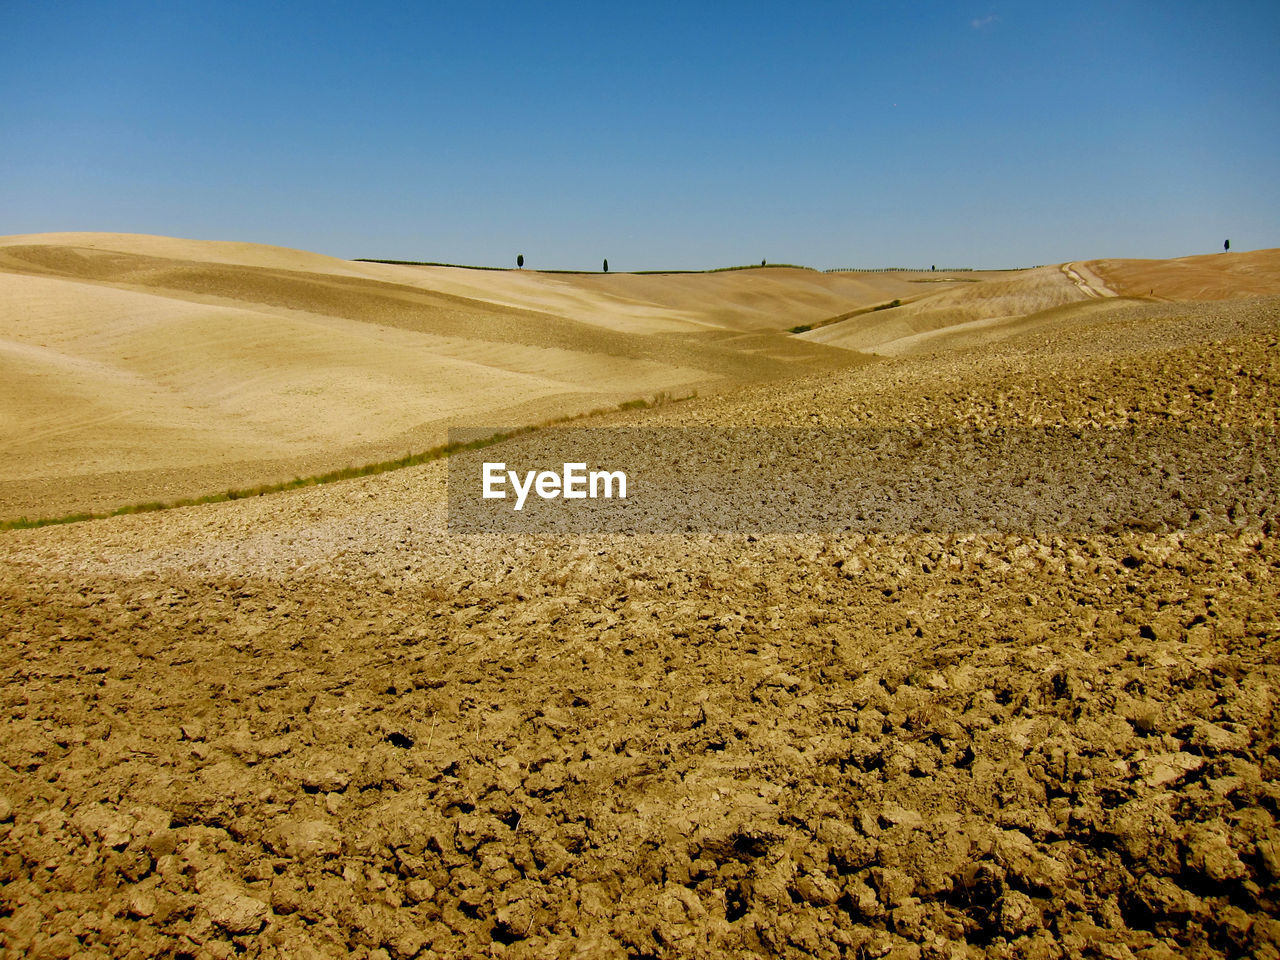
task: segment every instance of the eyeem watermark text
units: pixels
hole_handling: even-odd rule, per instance
[[[482,469],[483,499],[505,499],[509,495],[504,488],[509,481],[515,496],[514,510],[521,511],[530,492],[535,492],[542,500],[561,498],[566,500],[579,499],[614,498],[616,485],[618,499],[627,498],[627,477],[624,471],[587,471],[586,462],[564,463],[561,473],[548,470],[540,471],[528,470],[523,477],[515,470],[507,470],[506,462],[485,462]]]
[[[1182,424],[1110,428],[1054,427],[989,431],[959,426],[923,431],[908,423],[864,428],[653,427],[569,428],[532,432],[452,453],[448,463],[449,530],[461,534],[593,535],[598,534],[925,533],[941,536],[974,532],[1075,536],[1131,530],[1208,532],[1279,523],[1280,446],[1271,427],[1192,431]],[[461,448],[476,442],[479,428],[449,434]]]

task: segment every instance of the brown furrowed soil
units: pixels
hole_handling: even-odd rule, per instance
[[[893,453],[876,461],[887,478],[918,469],[931,436],[965,434],[980,450],[1014,430],[1071,432],[1086,459],[1126,429],[1158,434],[1156,460],[1170,475],[1142,516],[1099,509],[1060,531],[1008,519],[1092,497],[1070,472],[1039,478],[1034,444],[1012,458],[1034,485],[960,485],[969,530],[720,536],[454,536],[447,531],[444,464],[244,501],[0,535],[0,884],[0,948],[12,956],[367,957],[1191,957],[1280,956],[1280,798],[1276,421],[1280,403],[1280,301],[1270,298],[1209,304],[1097,304],[963,350],[897,359],[601,419],[609,427],[846,426],[886,433]],[[1174,464],[1212,455],[1222,480],[1202,499],[1187,503]],[[954,475],[981,478],[981,456],[954,464]]]
[[[1280,249],[1267,249],[1254,251],[1191,256],[1167,260],[1112,259],[1095,261],[1089,264],[1109,284],[1122,294],[1176,300],[1218,300],[1261,295],[1273,295],[1280,291]]]

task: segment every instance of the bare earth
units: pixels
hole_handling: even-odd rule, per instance
[[[443,463],[236,502],[0,534],[0,884],[0,950],[7,956],[368,957],[1280,957],[1280,742],[1278,738],[1280,293],[1196,303],[1143,301],[1104,263],[1083,265],[1118,297],[1089,298],[1059,266],[952,288],[785,338],[790,325],[879,303],[813,278],[820,302],[766,324],[745,305],[718,317],[676,278],[581,278],[562,287],[501,273],[488,294],[395,282],[358,264],[324,270],[290,251],[205,287],[209,271],[137,260],[175,251],[132,241],[124,266],[26,238],[0,281],[28,296],[26,312],[5,306],[7,370],[32,378],[3,397],[10,460],[63,469],[56,438],[92,445],[54,410],[62,383],[109,384],[120,369],[166,371],[181,328],[182,371],[201,377],[195,342],[226,372],[234,343],[268,319],[291,322],[270,361],[248,349],[238,379],[192,388],[192,396],[226,398],[232,446],[256,410],[237,390],[277,399],[307,376],[283,345],[307,332],[301,313],[368,340],[368,420],[386,415],[381,372],[431,355],[394,337],[431,335],[452,364],[468,339],[441,296],[485,332],[479,407],[441,416],[475,424],[509,402],[503,384],[530,355],[515,320],[595,358],[584,327],[627,338],[618,356],[676,387],[683,364],[716,378],[709,350],[737,371],[714,396],[586,420],[613,427],[818,427],[867,431],[866,488],[921,476],[915,496],[947,500],[962,528],[776,535],[462,537],[448,533]],[[126,386],[64,402],[141,412],[101,453],[193,400],[145,410],[161,394]],[[229,299],[266,269],[294,298],[237,319]],[[1155,491],[1138,506],[1082,482],[1096,462]],[[615,320],[571,319],[553,298],[625,298]],[[1046,469],[1037,439],[1072,442],[1081,470]],[[831,360],[841,341],[870,350],[924,335],[875,363]],[[260,437],[284,437],[309,420],[303,412],[264,411]],[[740,351],[733,335],[801,344],[820,333],[828,345]],[[565,361],[548,378],[599,392],[598,380]],[[215,417],[177,422],[171,443],[194,445]],[[24,403],[46,404],[46,440],[34,436]],[[629,334],[643,303],[661,329]],[[706,341],[666,325],[718,323]],[[333,313],[299,307],[323,285]],[[337,431],[321,422],[312,441],[323,456]],[[83,303],[100,304],[99,322],[76,325]],[[10,467],[15,491],[39,472]],[[227,250],[227,268],[263,253]],[[1151,438],[1118,459],[1117,442]],[[145,433],[138,456],[163,444]]]
[[[1192,256],[1169,260],[1100,260],[1089,264],[1103,280],[1124,295],[1147,296],[1172,300],[1218,300],[1275,293],[1280,283],[1280,251],[1272,250]]]

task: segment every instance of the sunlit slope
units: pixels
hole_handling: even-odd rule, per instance
[[[119,235],[0,238],[0,513],[41,515],[251,485],[404,454],[440,443],[451,425],[529,423],[664,392],[678,394],[845,365],[843,352],[778,333],[698,322],[645,333],[626,322],[592,322],[432,289],[413,268],[354,264],[300,251]]]
[[[365,265],[307,251],[245,242],[196,240],[141,234],[88,232],[59,232],[0,237],[0,257],[5,247],[41,246],[86,251],[123,253],[195,263],[234,265],[327,273],[348,276],[371,276],[364,269]]]
[[[1088,300],[1089,296],[1057,266],[1046,266],[965,284],[889,308],[862,313],[818,328],[801,336],[808,341],[889,355],[934,349],[933,340],[943,332],[965,327],[970,332],[1054,308]]]
[[[1108,259],[1093,261],[1088,265],[1112,287],[1123,295],[1148,296],[1173,300],[1215,300],[1251,296],[1280,294],[1280,248],[1255,251],[1194,256],[1164,260]]]
[[[819,326],[802,337],[810,341],[891,356],[965,348],[1060,324],[1077,314],[1085,316],[1120,308],[1136,298],[1182,301],[1230,299],[1280,294],[1280,249],[1245,253],[1198,256],[1167,260],[1098,260],[1043,267],[999,276],[975,275],[980,281],[907,300],[896,308],[864,312]]]
[[[551,274],[528,270],[493,272],[451,268],[389,266],[389,276],[463,296],[551,312],[585,322],[641,332],[690,331],[722,328],[745,331],[777,331],[818,321],[848,310],[968,285],[964,279],[944,279],[949,276],[967,277],[966,272],[953,275],[906,271],[829,273],[785,267],[771,267],[701,273],[629,274]]]
[[[421,425],[486,414],[535,399],[593,391],[593,382],[624,382],[632,389],[664,388],[699,375],[697,370],[635,357],[496,341],[479,342],[295,311],[278,313],[194,302],[43,277],[1,275],[0,294],[7,307],[0,316],[0,361],[6,374],[3,388],[5,471],[9,478],[195,463],[240,458],[281,457],[395,436]]]
[[[114,253],[135,259],[135,269],[192,264],[218,265],[328,275],[377,281],[537,312],[634,333],[785,330],[857,308],[964,286],[975,277],[1001,277],[1002,273],[903,271],[826,273],[782,266],[698,273],[629,274],[553,273],[534,270],[487,270],[343,260],[305,251],[247,243],[193,240],[133,234],[87,233],[53,233],[0,238],[0,265],[5,262],[5,247],[49,247],[46,253],[11,251],[11,258],[28,270],[43,261],[57,272],[96,270],[107,277],[115,270],[119,281],[128,281],[126,260],[107,256]],[[68,261],[66,250],[97,260],[96,268]]]

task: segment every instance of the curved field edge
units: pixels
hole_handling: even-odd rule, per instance
[[[238,488],[197,496],[162,501],[156,500],[130,504],[104,511],[85,511],[32,519],[25,517],[0,521],[0,531],[36,528],[95,520],[245,499],[390,472],[446,458],[456,453],[484,448],[524,434],[617,411],[643,409],[683,401],[697,396],[696,391],[685,397],[677,398],[661,393],[649,398],[638,398],[620,403],[613,410],[602,408],[578,415],[561,417],[538,424],[532,424],[494,433],[471,441],[446,443],[398,458],[357,465],[283,481]]]

